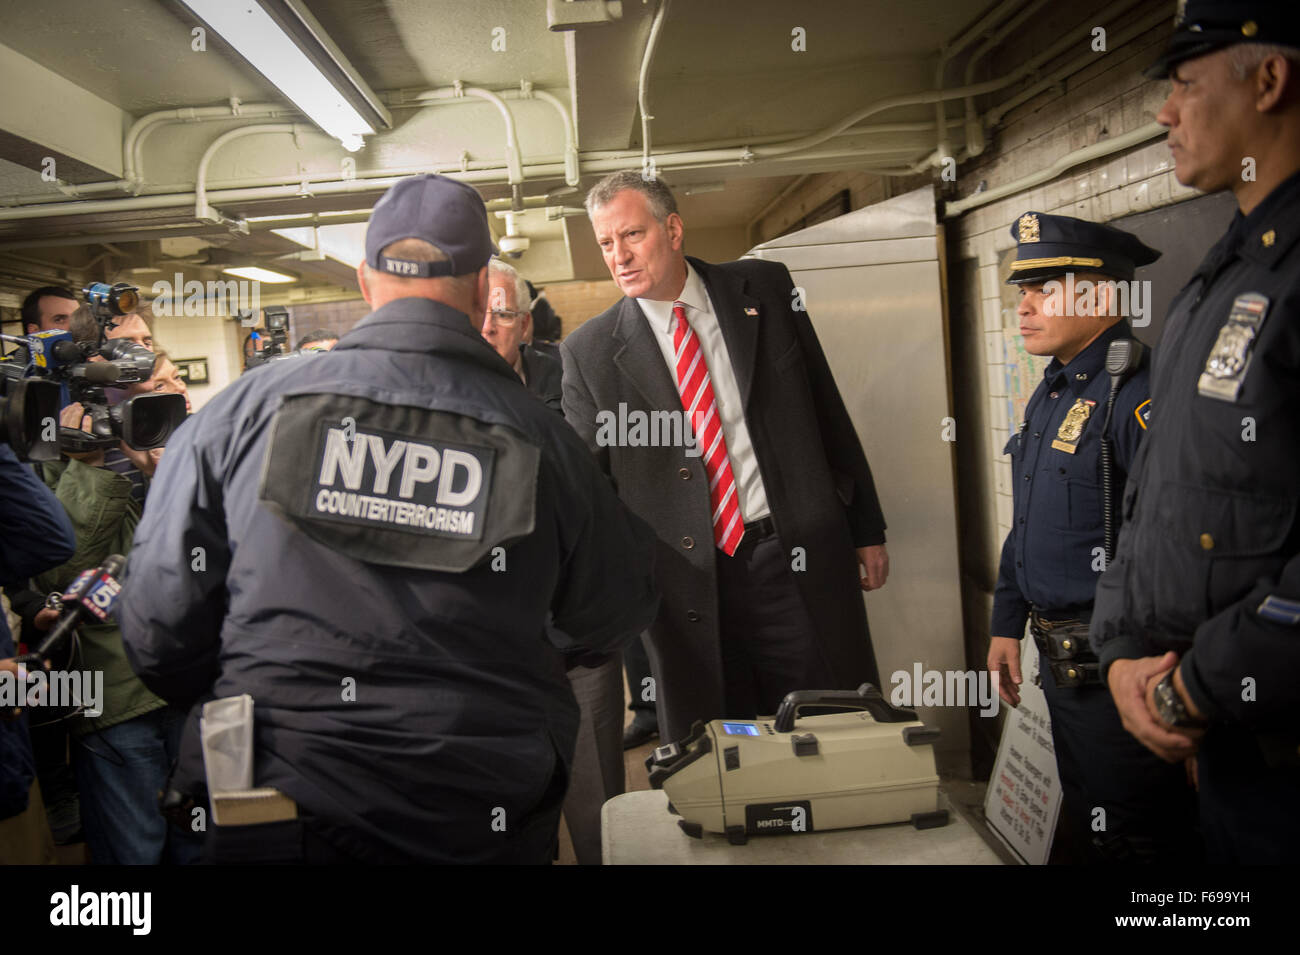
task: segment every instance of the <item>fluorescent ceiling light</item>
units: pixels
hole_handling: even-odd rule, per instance
[[[283,284],[296,282],[297,278],[291,275],[261,267],[253,266],[246,267],[235,267],[223,269],[223,273],[235,276],[239,278],[270,284]]]
[[[373,135],[378,127],[391,125],[391,117],[300,2],[291,0],[182,0],[192,11],[223,38],[306,115],[351,152],[364,147],[363,135]]]

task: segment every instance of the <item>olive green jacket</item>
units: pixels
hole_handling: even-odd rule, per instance
[[[131,497],[131,480],[108,469],[88,466],[78,461],[62,461],[43,464],[43,477],[66,510],[76,534],[76,551],[68,562],[36,576],[36,583],[41,592],[64,591],[82,570],[98,567],[109,554],[129,555],[142,510]],[[126,659],[121,633],[116,623],[80,625],[82,660],[78,668],[104,672],[103,714],[97,718],[77,716],[67,722],[74,735],[81,735],[114,725],[166,706],[164,701],[149,691],[133,672]]]

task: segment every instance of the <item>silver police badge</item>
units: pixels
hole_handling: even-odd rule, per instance
[[[1227,320],[1220,330],[1198,382],[1198,394],[1208,397],[1231,402],[1237,401],[1249,365],[1254,345],[1270,304],[1269,298],[1259,293],[1251,292],[1236,297]]]

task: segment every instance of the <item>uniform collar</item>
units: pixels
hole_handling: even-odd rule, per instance
[[[364,318],[340,339],[334,350],[371,349],[401,352],[434,353],[471,361],[505,377],[518,379],[516,372],[474,328],[466,314],[448,305],[426,298],[412,297],[391,301]]]
[[[1049,363],[1043,375],[1050,388],[1064,385],[1082,391],[1104,372],[1106,355],[1111,342],[1121,338],[1133,338],[1132,332],[1126,320],[1121,320],[1108,328],[1066,365],[1062,365],[1055,356]]]
[[[1300,171],[1277,186],[1249,215],[1244,217],[1238,212],[1233,222],[1232,232],[1238,231],[1239,253],[1244,257],[1270,269],[1274,268],[1300,237]]]

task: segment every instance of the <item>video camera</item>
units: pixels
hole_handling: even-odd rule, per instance
[[[128,314],[139,305],[138,287],[125,284],[92,283],[82,291],[99,328],[96,341],[77,342],[67,330],[54,329],[23,336],[0,335],[0,339],[22,347],[0,363],[0,440],[10,445],[20,460],[42,461],[57,460],[60,451],[82,453],[113,447],[121,440],[139,451],[161,447],[186,416],[184,396],[172,394],[139,395],[109,406],[105,389],[149,380],[157,356],[147,348],[126,339],[107,339],[107,332],[117,318]],[[81,402],[91,420],[91,432],[58,426],[64,386],[71,401]]]
[[[289,316],[287,308],[280,306],[271,306],[262,310],[268,337],[260,351],[255,345],[246,362],[246,371],[280,358],[290,357],[292,352],[288,347],[288,330]],[[255,330],[252,334],[255,342],[260,337]],[[241,313],[241,319],[245,317],[245,313]]]

